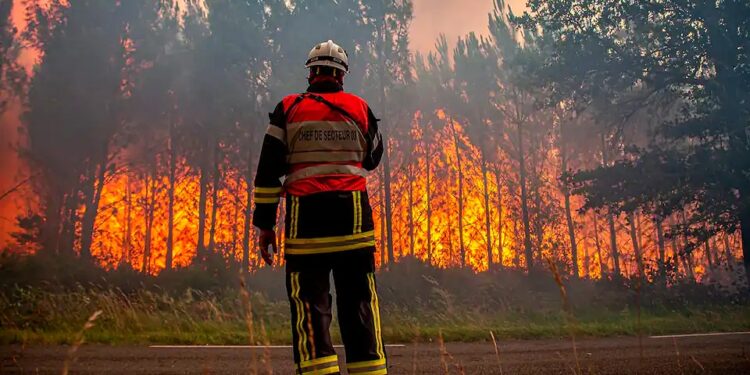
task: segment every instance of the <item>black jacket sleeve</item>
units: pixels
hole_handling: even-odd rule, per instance
[[[264,139],[254,184],[254,200],[255,208],[253,218],[253,225],[261,229],[273,229],[276,223],[277,209],[282,192],[282,184],[280,179],[286,174],[288,168],[286,159],[287,151],[285,132],[286,123],[283,104],[279,102],[273,113],[269,114],[270,122]]]
[[[382,157],[385,145],[384,144],[381,133],[379,132],[378,123],[380,120],[376,118],[370,108],[368,108],[368,131],[365,136],[367,141],[367,149],[363,166],[366,170],[371,171],[375,169],[379,164]]]

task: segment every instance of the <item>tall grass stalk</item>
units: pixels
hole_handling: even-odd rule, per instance
[[[571,339],[572,346],[575,363],[575,369],[574,373],[578,374],[582,374],[577,349],[575,330],[576,323],[570,304],[566,287],[563,282],[558,269],[553,260],[549,257],[545,258],[549,268],[552,273],[555,282],[559,289],[562,302],[563,310],[566,320],[566,324],[568,327]]]
[[[72,345],[67,352],[65,360],[63,364],[62,375],[68,375],[70,366],[75,360],[75,356],[78,350],[85,342],[85,332],[95,326],[95,322],[102,313],[102,310],[97,310],[92,314],[84,324],[80,331],[76,335]]]

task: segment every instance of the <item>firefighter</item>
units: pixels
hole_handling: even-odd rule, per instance
[[[374,260],[375,242],[372,212],[366,188],[366,175],[379,165],[384,146],[378,128],[378,121],[364,100],[343,90],[344,77],[348,72],[348,56],[343,48],[330,40],[314,46],[305,65],[309,70],[307,92],[286,96],[270,115],[270,122],[264,140],[256,177],[254,194],[255,210],[253,223],[259,230],[258,240],[262,257],[271,266],[277,249],[275,231],[277,206],[283,196],[286,204],[284,249],[286,264],[286,288],[291,307],[294,362],[297,374],[338,374],[340,370],[329,332],[332,315],[329,276],[333,274],[340,329],[345,350],[348,374],[386,375],[386,357],[382,339]]]

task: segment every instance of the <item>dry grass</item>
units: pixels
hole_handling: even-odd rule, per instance
[[[68,375],[71,364],[75,362],[76,358],[76,354],[79,348],[84,344],[85,340],[85,332],[94,327],[96,321],[102,313],[102,310],[97,310],[86,321],[81,329],[76,335],[71,346],[67,352],[65,360],[63,364],[62,375]]]
[[[567,289],[566,289],[556,265],[551,258],[546,258],[547,263],[549,268],[552,273],[555,282],[559,289],[562,302],[563,311],[571,340],[573,354],[575,366],[575,369],[572,369],[574,374],[582,374],[578,353],[576,339],[576,322],[568,297]]]

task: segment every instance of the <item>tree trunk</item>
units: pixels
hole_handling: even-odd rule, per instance
[[[450,116],[448,120],[451,126],[453,133],[454,143],[457,160],[458,176],[458,210],[457,214],[459,227],[459,237],[460,263],[461,267],[465,267],[465,252],[463,232],[463,207],[463,173],[461,157],[458,142],[458,137],[453,120]]]
[[[724,233],[723,238],[724,248],[727,266],[729,270],[733,270],[734,268],[734,257],[733,257],[728,233]]]
[[[125,209],[126,222],[125,225],[125,231],[123,243],[123,247],[121,257],[121,264],[131,263],[131,253],[132,231],[132,200],[130,183],[129,174],[126,177],[126,186]]]
[[[674,222],[671,219],[669,223],[670,227],[670,242],[672,249],[673,257],[673,261],[672,259],[674,269],[675,277],[679,276],[679,271],[680,267],[679,265],[681,256],[680,255],[679,246],[677,242],[677,237],[674,230],[675,228]]]
[[[709,269],[712,270],[714,269],[714,260],[712,259],[710,246],[709,242],[709,238],[704,241],[704,250],[706,259],[708,266]]]
[[[63,193],[58,194],[48,193],[44,208],[44,222],[41,235],[42,237],[42,251],[43,251],[49,254],[59,254],[59,248],[58,246],[60,238],[63,209],[65,198],[65,194]]]
[[[233,216],[232,229],[232,240],[230,250],[231,248],[231,257],[232,263],[236,263],[237,253],[238,227],[240,207],[242,203],[240,199],[239,194],[235,195],[234,204]],[[242,181],[242,176],[238,173],[236,177],[235,185],[238,189],[241,185]]]
[[[211,254],[215,252],[215,235],[217,224],[217,211],[219,206],[218,199],[218,192],[221,187],[221,177],[219,147],[217,143],[214,153],[214,166],[212,186],[212,192],[211,223],[209,231],[209,244],[208,248]]]
[[[543,257],[543,244],[544,240],[543,223],[542,219],[543,215],[543,204],[541,196],[541,182],[540,175],[542,173],[537,170],[538,165],[539,167],[536,149],[531,153],[531,162],[533,167],[532,184],[532,190],[535,212],[533,223],[535,238],[535,249],[537,264],[544,264]]]
[[[415,255],[414,249],[415,245],[415,241],[414,237],[415,233],[414,226],[414,216],[413,212],[414,208],[413,189],[413,166],[411,162],[410,162],[407,168],[408,189],[407,190],[408,207],[408,211],[409,241],[409,254],[414,257]]]
[[[431,143],[429,137],[426,137],[426,141],[424,142],[426,159],[426,210],[427,230],[426,239],[427,263],[432,265],[432,232],[431,221],[432,217],[431,196],[431,158],[430,145]],[[429,129],[430,125],[429,123],[426,128]]]
[[[154,217],[155,199],[155,186],[156,176],[149,176],[147,179],[146,202],[146,223],[144,245],[144,252],[141,272],[145,274],[150,272],[151,242],[152,238],[152,230]]]
[[[380,228],[381,248],[379,249],[380,253],[381,263],[382,268],[387,266],[387,261],[386,257],[387,251],[387,247],[385,244],[387,238],[386,231],[386,225],[387,219],[385,214],[384,191],[384,183],[381,183],[381,187],[378,191],[379,196],[380,218]],[[384,181],[384,177],[385,173],[383,171],[382,175],[381,182]]]
[[[503,215],[502,189],[501,182],[500,173],[499,168],[496,172],[497,200],[498,218],[498,260],[497,264],[500,269],[504,268],[503,267],[504,249],[503,245],[504,240],[503,221],[504,220]]]
[[[682,227],[686,229],[683,230],[683,240],[684,244],[683,246],[684,252],[683,256],[684,266],[686,270],[687,275],[690,280],[695,281],[694,271],[693,256],[692,257],[693,250],[687,251],[689,245],[689,241],[687,231],[687,220],[684,211],[681,214]]]
[[[659,259],[658,267],[659,277],[663,280],[661,281],[666,281],[666,270],[665,247],[665,242],[663,232],[662,223],[658,217],[654,216],[653,220],[655,228],[657,240],[658,252]]]
[[[611,211],[612,210],[608,210],[608,222],[610,238],[610,249],[612,257],[613,263],[613,275],[616,279],[621,277],[620,265],[619,260],[619,253],[617,243],[617,237],[615,224],[613,215]],[[605,136],[603,132],[601,135],[602,157],[602,165],[606,167],[609,165]]]
[[[208,188],[208,175],[206,163],[202,161],[201,165],[199,182],[200,186],[198,208],[198,225],[196,257],[198,262],[205,260],[205,237],[206,219]]]
[[[483,176],[484,203],[485,215],[485,227],[486,249],[488,264],[488,270],[492,270],[493,266],[492,240],[491,219],[489,190],[488,181],[488,170],[486,158],[483,151],[481,153],[481,164]]]
[[[392,215],[391,171],[389,146],[387,141],[389,135],[389,131],[383,131],[383,153],[382,160],[384,172],[383,186],[384,192],[385,224],[386,234],[385,240],[386,244],[387,254],[390,262],[394,262]],[[380,64],[380,102],[382,110],[386,113],[386,93],[385,84],[387,77],[385,63]],[[384,48],[387,41],[386,30],[381,30],[383,47]],[[387,28],[384,22],[383,29]]]
[[[252,207],[253,191],[254,185],[252,176],[253,164],[252,162],[253,158],[252,148],[249,147],[247,159],[247,168],[245,174],[245,179],[246,187],[245,191],[246,195],[246,201],[244,213],[243,238],[242,249],[243,247],[242,262],[242,273],[248,273],[250,265],[249,259],[250,255],[250,247],[251,233],[250,229],[252,218]]]
[[[518,149],[519,173],[519,182],[521,193],[522,222],[524,234],[524,251],[526,262],[527,271],[531,274],[534,270],[534,265],[532,249],[528,202],[528,195],[526,183],[527,176],[526,175],[525,156],[523,146],[523,135],[521,123],[518,119],[516,121]]]
[[[746,275],[746,280],[748,281],[748,285],[750,288],[750,205],[746,205],[748,206],[742,208],[739,217],[740,224],[741,230],[741,241],[743,257],[743,264],[745,269]]]
[[[575,226],[571,212],[570,193],[567,183],[563,182],[562,187],[564,198],[565,214],[566,218],[571,249],[571,256],[573,268],[573,274],[574,278],[579,278],[578,259],[577,243],[575,233]],[[567,170],[567,161],[566,150],[564,146],[565,142],[561,142],[561,169],[564,174]]]
[[[174,145],[174,132],[173,125],[170,120],[169,129],[168,151],[169,153],[169,176],[168,199],[168,215],[167,232],[166,249],[165,270],[171,270],[173,265],[173,247],[174,239],[173,235],[174,227],[174,209],[176,176],[176,151]]]
[[[636,214],[632,211],[628,213],[629,218],[628,218],[630,229],[630,235],[637,269],[638,275],[641,281],[645,279],[645,273],[641,251],[638,239],[638,235],[636,225]]]
[[[607,264],[604,260],[602,255],[600,238],[599,233],[598,219],[595,211],[593,214],[595,243],[597,254],[599,261],[600,270],[600,274],[602,278],[609,272]]]
[[[102,161],[95,167],[95,173],[96,177],[87,183],[85,198],[85,209],[82,222],[81,235],[81,258],[86,259],[91,258],[91,246],[93,239],[93,233],[101,196],[104,186],[104,181],[106,174],[108,154],[107,156],[108,147],[104,147],[103,155],[100,155]]]
[[[78,187],[74,187],[67,195],[65,199],[62,222],[60,226],[60,234],[57,246],[59,254],[74,255],[75,233],[75,229],[78,218],[77,209],[80,203]]]

